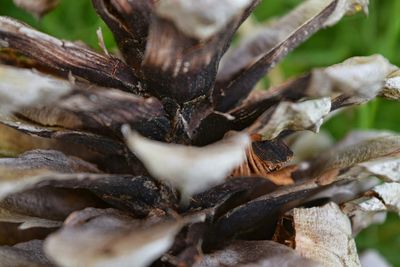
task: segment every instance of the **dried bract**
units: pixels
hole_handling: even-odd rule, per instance
[[[125,126],[123,131],[130,148],[145,165],[150,173],[155,177],[162,180],[166,180],[182,190],[183,200],[186,201],[188,197],[196,193],[203,191],[213,185],[220,183],[233,169],[241,164],[246,158],[245,153],[246,149],[249,145],[250,141],[249,137],[245,134],[235,134],[217,143],[204,147],[192,147],[175,144],[169,144],[153,141],[145,138],[134,132],[132,132]]]
[[[44,105],[52,103],[60,98],[72,90],[72,86],[66,81],[42,74],[29,70],[23,70],[10,66],[0,65],[0,113],[6,113],[16,111],[23,107]]]
[[[57,6],[59,2],[59,0],[14,0],[14,3],[18,6],[33,14],[35,17],[40,18],[45,14],[47,13]]]

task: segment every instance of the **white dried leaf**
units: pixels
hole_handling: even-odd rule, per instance
[[[362,163],[358,165],[364,167],[367,172],[371,175],[373,175],[385,180],[386,181],[396,182],[400,182],[400,157],[384,157],[386,158],[382,158]]]
[[[296,249],[301,255],[305,257],[321,263],[324,267],[336,267],[340,266],[347,267],[360,266],[354,239],[352,237],[352,232],[350,220],[340,209],[337,204],[331,202],[326,205],[321,207],[307,208],[298,208],[294,209],[294,225],[296,234],[295,239]]]
[[[380,185],[379,185],[372,189],[374,190],[380,197],[385,204],[388,209],[388,210],[399,213],[400,215],[400,184],[398,183],[384,183]]]
[[[8,66],[0,65],[0,112],[6,113],[18,110],[20,108],[28,106],[34,106],[43,105],[48,103],[52,103],[62,96],[69,92],[72,88],[70,84],[66,81],[41,74],[35,72],[30,70],[17,68]]]
[[[380,95],[386,98],[395,100],[399,100],[400,98],[400,70],[397,70],[389,75],[385,81],[385,85],[383,89],[380,93]]]
[[[25,10],[33,15],[38,18],[42,17],[43,15],[51,10],[57,6],[59,2],[59,0],[14,0],[15,5],[16,5]]]
[[[115,266],[122,267],[146,267],[168,250],[173,243],[176,235],[181,228],[187,224],[202,221],[204,220],[204,216],[195,216],[175,221],[160,222],[155,224],[144,220],[135,221],[131,218],[120,218],[108,215],[106,210],[100,211],[98,215],[88,216],[88,219],[81,222],[74,222],[75,218],[80,216],[79,213],[92,212],[89,208],[82,211],[73,213],[66,221],[65,225],[62,229],[48,237],[45,242],[44,247],[46,255],[61,267],[111,267]]]
[[[297,103],[287,102],[281,102],[276,109],[268,122],[259,132],[262,134],[263,138],[268,140],[276,138],[283,130],[304,130],[306,129],[318,132],[323,122],[323,118],[330,112],[331,106],[331,101],[329,97],[319,99],[309,100]]]
[[[358,199],[347,202],[342,205],[342,210],[350,219],[352,223],[353,236],[357,235],[360,231],[366,228],[372,224],[379,224],[383,223],[386,219],[387,209],[385,205],[382,201],[375,197],[363,197]]]
[[[157,2],[156,13],[161,17],[172,20],[177,28],[188,36],[202,40],[211,37],[220,31],[236,16],[242,13],[245,8],[251,4],[251,0],[181,0],[165,0]]]
[[[246,160],[246,149],[250,144],[250,140],[248,135],[243,133],[238,133],[226,138],[219,142],[203,147],[195,147],[176,144],[165,143],[151,140],[141,136],[137,133],[130,130],[129,127],[123,127],[123,132],[130,148],[143,163],[147,169],[155,178],[165,180],[182,190],[183,200],[192,195],[203,191],[210,187],[223,181],[232,171]]]
[[[361,267],[392,267],[377,251],[373,250],[366,250],[368,251],[364,251],[360,256]]]
[[[65,267],[110,267],[114,266],[125,267],[131,267],[133,263],[138,267],[146,267],[159,257],[170,248],[179,229],[178,224],[164,229],[152,229],[152,231],[136,232],[133,234],[126,233],[126,236],[117,242],[113,239],[117,237],[111,234],[108,236],[101,235],[94,239],[93,235],[90,230],[84,232],[80,232],[79,244],[69,239],[69,233],[73,237],[77,238],[76,234],[72,234],[72,232],[66,231],[49,237],[45,243],[45,252],[50,258],[60,266]],[[112,254],[101,251],[101,247],[107,245],[112,248]]]
[[[386,59],[380,55],[374,55],[366,57],[356,57],[350,58],[341,63],[330,66],[331,67],[317,69],[312,72],[311,81],[308,89],[307,90],[310,95],[321,96],[326,96],[331,95],[336,92],[342,93],[359,98],[365,101],[376,97],[385,86],[385,81],[389,74],[398,69],[397,67],[393,65]]]
[[[44,219],[25,215],[14,212],[11,211],[0,207],[0,222],[19,223],[20,223],[19,229],[24,230],[31,228],[38,228],[36,227],[45,228],[56,228],[61,226],[62,222]]]

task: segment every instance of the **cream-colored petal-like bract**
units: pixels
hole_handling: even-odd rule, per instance
[[[398,70],[393,72],[386,78],[385,82],[385,86],[381,92],[380,91],[380,95],[386,98],[395,100],[399,100],[400,98],[400,70]]]
[[[309,95],[322,96],[332,95],[334,92],[343,93],[350,96],[362,99],[369,100],[377,96],[385,87],[386,78],[394,71],[398,69],[398,68],[390,63],[387,59],[380,55],[371,55],[373,56],[361,57],[356,57],[350,58],[338,64],[333,65],[329,67],[316,69],[312,72],[310,85],[307,90]]]
[[[324,267],[360,267],[360,262],[358,256],[355,242],[352,236],[352,232],[351,223],[348,217],[342,212],[337,204],[331,202],[322,207],[304,208],[298,208],[294,209],[294,221],[296,250],[303,256],[321,263]]]
[[[89,208],[78,212],[72,213],[66,220],[63,227],[58,231],[48,237],[45,241],[44,248],[46,255],[61,267],[129,267],[133,266],[138,267],[146,267],[168,250],[173,243],[179,230],[187,224],[199,222],[205,219],[203,215],[196,215],[175,220],[158,221],[146,220],[136,220],[127,214],[111,209],[93,209]]]
[[[393,182],[400,182],[400,156],[396,156],[398,157],[386,157],[358,164],[366,169],[364,170],[367,171],[370,175],[374,175],[386,181]]]
[[[383,184],[376,186],[372,191],[376,192],[385,204],[388,209],[388,210],[399,213],[400,215],[400,184],[398,183],[383,183]]]
[[[45,14],[50,11],[58,5],[59,1],[60,0],[14,0],[14,3],[21,8],[25,10],[33,15],[38,18],[42,17]]]
[[[309,100],[297,103],[287,102],[281,102],[276,109],[267,124],[259,131],[262,135],[264,139],[275,139],[283,130],[311,130],[317,133],[323,122],[323,118],[331,111],[331,100],[328,96],[320,99]]]
[[[129,127],[123,127],[123,132],[130,148],[143,163],[151,174],[158,179],[166,180],[178,188],[182,190],[183,198],[191,196],[192,194],[201,192],[211,186],[219,183],[246,159],[245,152],[250,143],[249,135],[242,133],[234,134],[219,142],[203,147],[196,147],[177,144],[169,144],[151,140],[144,137],[135,132],[130,131]]]
[[[6,113],[18,110],[20,108],[28,106],[36,106],[48,103],[52,103],[65,94],[72,90],[71,84],[67,81],[55,78],[29,70],[12,67],[8,66],[0,65],[0,113]]]
[[[252,0],[204,0],[200,1],[196,0],[164,0],[158,2],[156,11],[159,16],[172,20],[176,26],[178,28],[187,35],[199,39],[206,39],[214,35],[223,29],[233,18],[241,13],[245,8],[251,4]]]

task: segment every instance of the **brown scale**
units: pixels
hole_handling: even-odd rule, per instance
[[[281,139],[267,140],[263,141],[260,134],[254,134],[251,136],[252,144],[246,151],[246,161],[232,172],[231,177],[256,176],[264,177],[279,185],[284,185],[294,183],[289,175],[293,172],[295,167],[290,166],[285,168],[283,168],[292,157],[293,153]]]

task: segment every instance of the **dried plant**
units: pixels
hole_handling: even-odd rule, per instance
[[[400,213],[400,135],[388,132],[355,132],[335,145],[317,132],[325,119],[350,106],[359,105],[377,97],[400,99],[399,69],[381,56],[356,57],[326,68],[319,68],[267,91],[252,90],[260,79],[282,58],[319,29],[333,25],[343,17],[362,10],[367,13],[368,0],[306,0],[290,13],[265,25],[258,25],[235,45],[230,45],[239,27],[251,14],[260,0],[92,0],[94,8],[112,31],[119,47],[120,57],[108,52],[98,31],[102,54],[80,43],[60,40],[40,32],[12,18],[0,17],[0,241],[0,266],[197,266],[361,266],[353,236],[371,224],[383,221],[388,211]],[[40,16],[53,8],[58,1],[20,1],[14,3]]]

